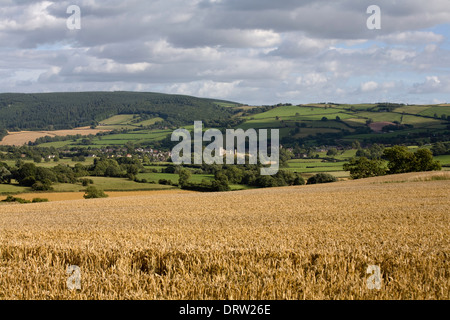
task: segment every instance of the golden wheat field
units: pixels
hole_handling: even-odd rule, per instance
[[[450,182],[448,175],[423,173],[342,182],[332,184],[205,194],[191,193],[161,194],[90,200],[80,200],[20,205],[0,204],[0,299],[289,299],[450,299],[450,256]],[[381,288],[372,290],[367,287],[368,265],[379,265],[382,277]],[[81,276],[81,290],[67,290],[68,265],[78,265]]]
[[[32,142],[36,141],[39,138],[47,136],[53,137],[58,136],[62,136],[75,135],[79,134],[85,136],[94,135],[100,132],[110,131],[111,130],[97,129],[92,129],[89,127],[82,127],[69,130],[43,131],[28,131],[12,132],[8,132],[8,135],[0,141],[0,145],[10,145],[21,146],[31,141]]]

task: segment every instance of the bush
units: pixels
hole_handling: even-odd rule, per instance
[[[81,179],[82,186],[86,187],[90,184],[94,184],[94,181],[91,179]]]
[[[191,171],[187,169],[182,168],[179,173],[179,176],[178,185],[182,188],[187,185],[188,185],[188,182],[191,176]]]
[[[35,191],[46,191],[53,190],[52,186],[51,188],[51,183],[38,181],[37,182],[33,184],[31,188]]]
[[[1,202],[15,202],[23,204],[26,203],[31,203],[31,201],[20,198],[12,197],[14,196],[9,195],[6,199]]]
[[[332,148],[328,150],[327,155],[328,156],[334,157],[334,156],[338,155],[338,150],[336,148]]]
[[[160,179],[158,182],[158,184],[163,185],[170,185],[172,184],[171,180],[164,179]]]
[[[34,198],[32,201],[32,203],[38,203],[49,202],[49,201],[48,199],[40,198]]]
[[[307,184],[316,184],[329,183],[336,182],[337,180],[337,178],[330,174],[323,173],[319,173],[308,179]]]
[[[294,181],[294,185],[305,185],[306,183],[303,177],[301,176],[299,175],[301,174],[297,174],[297,176]]]
[[[90,186],[86,189],[84,197],[86,199],[101,198],[105,198],[109,196],[105,194],[103,190],[97,189],[97,188],[93,186]]]

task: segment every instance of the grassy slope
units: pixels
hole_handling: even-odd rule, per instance
[[[415,127],[408,131],[402,131],[393,135],[411,132],[416,132],[426,129],[442,129],[446,126],[441,120],[428,118],[436,113],[440,116],[441,114],[450,113],[450,108],[441,106],[408,106],[400,107],[391,112],[385,112],[371,111],[376,105],[365,104],[367,105],[342,105],[338,106],[328,105],[281,106],[263,113],[252,115],[245,117],[246,122],[239,127],[246,129],[253,128],[282,128],[288,125],[291,129],[285,128],[283,132],[282,137],[290,135],[290,131],[295,128],[296,123],[302,123],[306,124],[308,128],[302,128],[303,132],[297,135],[296,138],[301,138],[319,133],[337,132],[336,130],[344,130],[353,131],[352,127],[364,126],[368,118],[375,122],[392,122],[397,121],[402,124],[409,124]],[[365,135],[361,136],[349,136],[350,139],[358,139],[371,137],[371,135]],[[342,121],[338,122],[329,120],[334,120],[338,115]],[[319,121],[325,116],[329,121]],[[350,110],[352,107],[354,111]],[[315,128],[314,130],[309,127]]]

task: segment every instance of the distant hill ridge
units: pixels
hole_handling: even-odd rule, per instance
[[[70,93],[35,93],[31,94],[13,93],[6,93],[0,94],[0,129],[5,129],[10,131],[19,130],[39,130],[52,128],[56,130],[95,125],[99,122],[112,116],[120,114],[146,114],[162,118],[175,125],[191,123],[195,120],[207,121],[212,120],[228,120],[234,113],[233,109],[221,106],[221,104],[238,104],[228,101],[200,98],[183,95],[176,95],[147,92],[72,92]]]

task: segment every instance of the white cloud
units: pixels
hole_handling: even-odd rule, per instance
[[[171,93],[181,94],[215,98],[219,97],[224,99],[228,98],[233,91],[237,89],[241,81],[236,81],[229,83],[209,81],[198,81],[198,82],[175,84],[169,87],[168,90]]]
[[[295,0],[274,1],[268,0],[233,0],[221,1],[191,0],[151,1],[135,0],[125,1],[77,0],[82,12],[82,30],[70,31],[66,28],[67,8],[73,0],[49,1],[0,0],[0,90],[26,92],[88,90],[131,90],[162,91],[223,98],[253,104],[266,104],[284,102],[340,101],[345,102],[378,101],[380,92],[387,99],[403,99],[405,103],[438,100],[449,101],[449,87],[450,54],[448,44],[450,32],[443,27],[432,28],[450,20],[449,0],[419,0],[377,1],[382,10],[382,30],[370,30],[366,29],[366,10],[371,1]]]
[[[362,83],[360,88],[362,92],[368,92],[376,90],[379,86],[377,82],[371,81],[363,83]]]
[[[450,77],[439,77],[434,75],[432,76],[427,76],[424,82],[414,84],[413,88],[411,89],[411,93],[418,94],[426,94],[437,93],[441,92],[449,94],[450,92]]]
[[[405,32],[401,32],[388,35],[380,36],[376,40],[384,42],[391,44],[429,44],[444,41],[445,37],[443,35],[437,34],[433,32],[415,31],[409,31]]]

